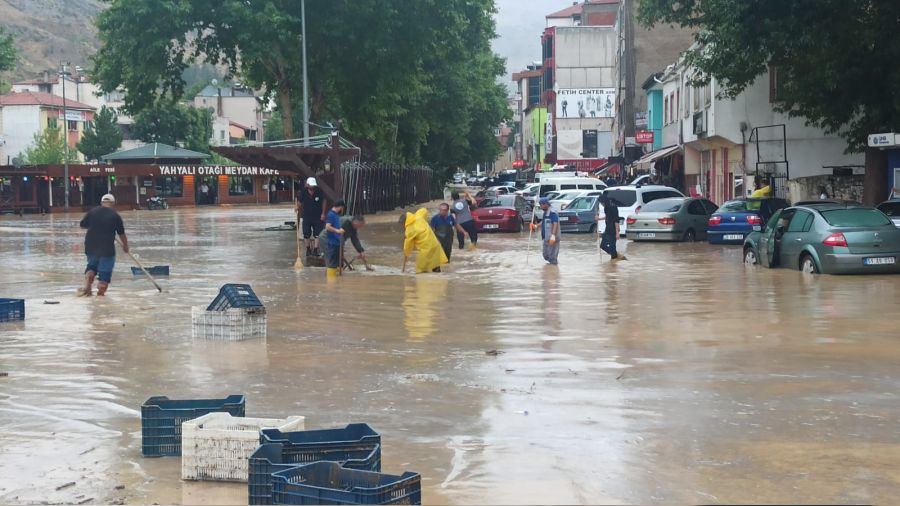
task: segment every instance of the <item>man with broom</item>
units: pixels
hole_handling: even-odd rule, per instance
[[[97,296],[104,296],[108,288],[114,267],[116,254],[115,245],[115,238],[117,234],[121,239],[123,251],[129,252],[128,238],[125,234],[123,221],[120,215],[114,210],[115,198],[112,194],[105,194],[101,199],[101,205],[88,212],[80,222],[80,227],[87,230],[85,237],[85,253],[87,257],[87,266],[85,272],[85,286],[80,290],[79,295],[84,296],[91,296],[93,281],[98,280]]]

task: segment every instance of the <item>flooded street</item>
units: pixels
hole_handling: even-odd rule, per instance
[[[326,428],[366,421],[382,434],[384,472],[419,471],[425,504],[824,502],[845,503],[890,502],[900,494],[900,334],[897,323],[900,277],[804,276],[797,272],[743,267],[740,249],[699,244],[626,244],[629,261],[611,265],[590,235],[563,235],[559,268],[544,266],[536,239],[528,257],[528,233],[483,236],[476,251],[456,251],[444,274],[400,274],[402,235],[396,213],[372,218],[360,235],[376,272],[351,272],[329,283],[322,268],[294,272],[295,233],[262,230],[293,218],[287,206],[122,212],[132,248],[146,265],[171,265],[172,276],[159,279],[166,293],[158,294],[147,280],[130,275],[128,257],[120,254],[107,300],[75,297],[84,266],[80,215],[0,217],[0,297],[26,298],[26,322],[0,324],[0,403],[0,503],[132,503],[247,504],[247,484],[182,483],[179,458],[145,459],[140,456],[140,404],[149,397],[206,398],[245,393],[248,417],[306,416],[306,428]],[[268,308],[268,339],[233,343],[191,339],[191,306],[208,305],[223,283],[250,283]]]

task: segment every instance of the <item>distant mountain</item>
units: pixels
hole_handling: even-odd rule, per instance
[[[78,65],[87,68],[92,67],[89,57],[94,54],[98,46],[95,27],[93,21],[104,5],[100,0],[0,0],[0,23],[6,31],[14,36],[20,60],[17,68],[6,76],[6,81],[34,77],[46,70],[58,68],[61,61],[69,61],[73,66]]]

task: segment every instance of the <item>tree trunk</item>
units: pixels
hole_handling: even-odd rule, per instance
[[[293,120],[293,107],[290,90],[285,86],[281,86],[278,91],[278,97],[283,127],[283,135],[286,140],[295,138]]]
[[[888,195],[887,181],[888,159],[886,151],[874,148],[867,148],[865,154],[865,174],[864,183],[863,204],[869,206],[873,206],[885,200]]]

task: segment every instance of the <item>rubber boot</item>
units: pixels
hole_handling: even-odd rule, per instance
[[[327,277],[330,278],[336,278],[338,275],[338,269],[336,268],[329,268],[331,267],[327,268]]]

